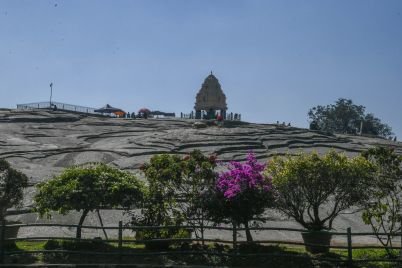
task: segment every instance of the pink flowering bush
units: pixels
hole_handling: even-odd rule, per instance
[[[258,191],[267,192],[271,190],[271,180],[263,176],[262,172],[265,168],[265,164],[259,163],[254,155],[251,151],[247,156],[247,161],[243,164],[244,163],[234,161],[230,162],[230,166],[228,171],[221,173],[218,178],[216,187],[223,194],[226,199],[232,200],[246,191]]]
[[[255,218],[262,215],[267,207],[271,207],[273,202],[271,179],[262,173],[265,168],[265,164],[258,162],[254,154],[251,152],[247,154],[247,159],[244,163],[233,161],[228,165],[228,170],[219,174],[215,184],[205,196],[205,206],[208,212],[208,216],[216,223],[231,223],[238,226],[242,224],[246,228],[247,241],[252,241],[252,237],[249,228],[249,221],[256,223]]]

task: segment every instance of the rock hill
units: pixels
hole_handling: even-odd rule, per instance
[[[306,151],[316,150],[320,153],[332,148],[352,155],[377,144],[394,146],[398,152],[402,154],[402,144],[382,139],[347,135],[336,135],[292,127],[288,127],[271,124],[256,124],[241,122],[226,122],[224,127],[211,126],[206,128],[200,129],[193,128],[194,121],[186,119],[123,119],[89,116],[71,113],[47,111],[22,111],[2,109],[0,113],[0,157],[5,158],[16,168],[29,176],[32,186],[59,173],[63,168],[76,164],[95,161],[109,163],[118,167],[138,173],[138,167],[153,155],[163,153],[185,154],[194,149],[199,149],[206,153],[216,153],[219,159],[225,161],[234,159],[243,160],[247,151],[252,150],[256,153],[259,159],[265,160],[274,155],[278,154],[295,153],[301,150]],[[27,222],[36,221],[36,216],[28,213],[19,215],[20,219]],[[32,187],[27,191],[25,206],[30,206],[34,188]],[[76,222],[76,215],[57,218],[62,221]],[[341,220],[340,225],[349,226],[345,222]]]

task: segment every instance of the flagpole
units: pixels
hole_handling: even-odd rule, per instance
[[[52,105],[52,91],[53,83],[50,83],[51,92],[50,97],[50,108]]]

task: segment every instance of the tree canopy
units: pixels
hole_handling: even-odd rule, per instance
[[[314,152],[309,154],[304,153],[294,156],[288,156],[284,158],[276,157],[270,161],[266,173],[268,176],[272,176],[272,181],[276,194],[276,207],[281,211],[290,217],[294,218],[298,223],[308,230],[317,231],[328,229],[332,229],[332,224],[335,218],[343,211],[354,205],[359,204],[368,198],[368,193],[367,188],[370,184],[372,173],[374,169],[371,163],[362,156],[358,156],[354,158],[349,158],[343,154],[336,152],[332,150],[325,155],[321,156]]]
[[[51,180],[41,183],[36,187],[38,191],[35,197],[35,209],[42,216],[46,215],[51,218],[51,212],[56,211],[61,214],[65,214],[72,210],[83,211],[78,225],[82,225],[89,211],[98,210],[104,208],[111,208],[118,207],[129,208],[137,204],[142,201],[144,189],[143,183],[130,173],[109,166],[104,164],[88,164],[83,166],[76,166],[65,169],[59,176],[55,176]]]
[[[244,163],[233,161],[228,165],[228,170],[219,174],[214,185],[204,196],[204,202],[208,217],[212,219],[215,223],[226,223],[230,222],[236,225],[244,224],[245,228],[247,241],[253,241],[249,227],[249,222],[253,220],[256,222],[255,217],[261,216],[264,212],[266,208],[273,206],[272,190],[272,186],[270,177],[262,175],[265,168],[265,164],[259,163],[254,154],[250,152],[247,156],[247,161]]]
[[[23,189],[28,186],[28,179],[26,175],[12,168],[8,162],[4,159],[0,159],[0,220],[4,219],[7,209],[20,204],[23,199]]]
[[[216,158],[214,155],[208,156],[204,155],[198,150],[194,150],[183,158],[177,155],[162,154],[153,156],[148,163],[144,164],[141,168],[145,175],[150,190],[147,194],[145,199],[141,217],[133,216],[133,223],[140,225],[168,225],[175,224],[180,225],[184,219],[190,225],[196,226],[200,224],[198,219],[202,219],[204,213],[201,206],[201,201],[200,194],[213,184],[216,176],[214,169],[216,166]],[[157,230],[147,232],[151,238],[160,237],[161,233]],[[196,229],[196,236],[198,234]]]
[[[366,134],[384,137],[388,137],[393,134],[391,127],[384,123],[383,123],[371,113],[365,113],[365,106],[354,104],[352,100],[348,99],[340,98],[333,104],[323,106],[319,105],[310,109],[308,113],[310,124],[310,129],[315,130],[319,130],[337,133],[342,133],[355,134],[360,131],[361,125],[362,123],[362,134]]]
[[[362,218],[365,224],[370,225],[378,240],[383,245],[389,256],[393,257],[392,245],[393,247],[393,238],[400,233],[402,218],[400,212],[402,208],[402,187],[401,183],[402,179],[402,157],[395,152],[393,148],[377,147],[366,151],[361,154],[376,166],[376,171],[372,181],[372,187],[370,187],[371,194],[369,200],[363,204],[363,209]],[[381,235],[385,233],[388,235]]]

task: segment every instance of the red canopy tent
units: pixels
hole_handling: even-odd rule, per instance
[[[141,108],[138,112],[138,116],[144,118],[148,118],[151,113],[151,111],[147,108]]]

